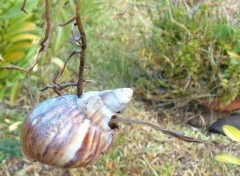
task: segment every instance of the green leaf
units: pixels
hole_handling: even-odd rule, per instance
[[[20,9],[21,7],[17,5],[16,6],[11,8],[2,15],[0,16],[0,20],[7,20],[18,17],[19,16],[23,15],[21,10]]]
[[[70,32],[69,28],[63,27],[59,27],[61,26],[57,27],[56,33],[56,37],[54,37],[54,42],[53,40],[54,45],[53,49],[54,53],[53,55],[56,56],[58,52],[59,54],[59,51],[63,46],[66,42],[69,37],[70,33]],[[61,21],[67,21],[68,19],[67,20],[67,15],[66,11],[61,11],[60,16]]]
[[[9,70],[2,70],[1,68],[0,73],[0,79],[2,79],[6,77],[9,73]]]
[[[25,15],[23,11],[21,11],[22,1],[12,1],[8,3],[9,2],[4,1],[2,5],[2,3],[0,3],[0,19],[3,20],[7,20],[19,17],[19,16],[23,16]],[[26,4],[26,9],[27,11],[31,11],[34,8],[36,8],[37,2],[34,0],[28,0]],[[7,0],[9,1],[11,0]]]
[[[21,84],[18,80],[17,83],[16,81],[14,85],[11,89],[10,102],[11,107],[12,106],[13,106],[16,100],[16,98],[19,92],[21,85]]]
[[[27,40],[37,40],[38,36],[33,34],[20,34],[14,37],[15,38],[10,38],[9,41],[11,42],[15,42]]]
[[[61,49],[61,48],[66,41],[68,37],[67,31],[66,28],[60,27],[58,27],[57,31],[57,35],[56,39],[54,43],[54,53],[58,53],[58,50]]]
[[[6,40],[11,37],[13,37],[18,34],[29,32],[34,31],[35,27],[35,24],[30,22],[26,22],[22,24],[20,25],[22,26],[19,26],[11,30],[7,29],[7,32],[5,36],[4,34],[4,39]]]
[[[20,25],[21,27],[21,24],[28,21],[32,21],[30,18],[33,16],[30,14],[26,14],[24,15],[23,16],[19,18],[19,17],[12,19],[11,18],[10,24],[9,24],[7,29],[10,30],[10,31],[15,29],[19,27]]]
[[[221,162],[225,162],[226,163],[240,165],[240,159],[234,156],[226,155],[222,154],[224,155],[218,155],[214,158],[217,160]]]
[[[21,51],[14,51],[16,52],[11,52],[6,54],[6,55],[3,56],[3,59],[8,62],[13,61],[15,61],[21,59],[25,54],[25,52]]]
[[[224,125],[223,128],[224,133],[231,139],[234,141],[240,142],[240,130],[239,130],[236,128],[232,126],[228,125]]]
[[[3,98],[4,96],[4,86],[0,84],[0,91],[1,89],[0,94],[0,102]]]
[[[30,42],[17,42],[19,43],[15,43],[7,48],[6,47],[6,51],[7,53],[12,52],[19,50],[23,50],[26,49],[31,48],[33,44]]]

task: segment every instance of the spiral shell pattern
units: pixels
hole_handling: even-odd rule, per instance
[[[113,115],[123,112],[132,98],[133,92],[131,88],[121,88],[116,90],[94,91],[84,93],[80,99],[74,95],[64,95],[54,98],[46,100],[36,106],[30,113],[28,117],[25,121],[22,128],[21,141],[22,152],[26,158],[32,161],[38,161],[50,165],[58,167],[71,168],[81,167],[90,164],[107,151],[111,145],[116,129],[109,127],[109,121]]]

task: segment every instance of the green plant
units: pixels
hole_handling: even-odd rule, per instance
[[[159,3],[157,8],[152,9],[152,25],[150,34],[144,34],[145,45],[140,54],[142,65],[139,69],[141,69],[143,74],[139,75],[135,84],[138,92],[148,99],[154,101],[158,100],[168,101],[184,105],[190,101],[208,97],[212,99],[217,97],[222,104],[228,104],[240,94],[240,61],[239,57],[240,47],[240,30],[231,24],[221,12],[221,3],[209,3],[204,1],[198,4],[189,4],[187,5],[182,2],[173,2],[165,0]]]
[[[1,42],[0,49],[0,66],[7,66],[12,64],[24,66],[33,60],[30,58],[32,58],[36,49],[35,44],[38,39],[38,35],[36,30],[37,28],[33,21],[34,21],[34,16],[31,14],[24,14],[20,9],[21,5],[21,1],[15,1],[11,0],[6,2],[0,2],[0,44]],[[22,84],[20,80],[22,80],[25,78],[25,74],[14,71],[0,69],[0,101],[4,95],[10,97],[10,104],[13,105],[19,90]],[[32,9],[35,1],[31,0],[28,3],[28,8]],[[15,80],[18,79],[18,81]]]
[[[2,45],[0,47],[0,66],[16,65],[23,67],[28,67],[32,63],[35,58],[35,55],[40,46],[35,44],[39,43],[40,38],[42,38],[44,33],[44,20],[42,20],[41,16],[44,12],[44,4],[42,4],[32,0],[27,1],[26,10],[32,13],[25,14],[20,10],[22,3],[21,1],[10,1],[0,3],[0,41]],[[39,65],[45,68],[36,67],[34,71],[40,71],[32,73],[31,82],[34,85],[44,84],[47,82],[51,82],[55,75],[56,69],[55,67],[48,67],[49,72],[46,72],[45,66],[49,66],[49,62],[62,68],[65,60],[72,50],[73,46],[68,43],[68,40],[72,40],[72,44],[75,42],[71,38],[71,26],[60,27],[60,26],[54,24],[60,24],[65,22],[74,15],[75,7],[75,3],[73,0],[69,1],[63,0],[61,1],[51,1],[51,16],[52,28],[50,36],[49,45],[45,55],[43,57],[39,62]],[[20,89],[23,81],[26,77],[25,73],[12,70],[1,70],[0,71],[0,101],[4,97],[10,97],[10,105],[13,105]],[[87,24],[91,25],[102,9],[101,7],[103,3],[102,1],[91,1],[83,0],[81,6],[81,15]],[[67,68],[64,73],[65,77],[64,78],[65,81],[70,79],[70,73]],[[75,63],[69,70],[74,70]],[[45,77],[44,83],[39,79]],[[8,91],[10,87],[12,91]],[[41,8],[36,9],[37,6]],[[55,74],[49,74],[50,72]]]
[[[224,125],[223,128],[224,133],[231,139],[234,141],[239,142],[240,145],[240,130],[239,130],[236,128],[232,126],[226,125]],[[216,160],[227,163],[239,165],[240,167],[240,158],[233,156],[223,154],[221,155],[217,155],[215,158]]]
[[[11,139],[13,138],[5,138],[0,140],[0,164],[3,160],[7,160],[13,157],[17,157],[18,158],[22,157],[22,155],[20,145],[20,141],[16,140]]]
[[[0,164],[3,160],[7,160],[14,157],[16,158],[20,158],[22,156],[21,152],[20,143],[20,139],[19,139],[22,123],[24,116],[18,112],[4,110],[6,111],[2,112],[4,111],[0,111]]]
[[[10,111],[1,111],[0,114],[0,160],[0,165],[3,160],[7,160],[14,157],[20,158],[22,156],[20,146],[20,141],[18,136],[20,136],[21,126],[23,118],[23,115],[16,112]]]

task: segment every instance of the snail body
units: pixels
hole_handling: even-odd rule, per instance
[[[25,121],[22,128],[21,141],[22,152],[27,159],[33,161],[38,161],[50,165],[58,167],[71,168],[81,167],[89,164],[93,162],[103,154],[110,148],[118,125],[109,125],[109,122],[113,116],[123,112],[132,98],[133,92],[131,88],[119,88],[121,89],[88,92],[84,93],[80,99],[75,95],[64,95],[46,100],[36,106],[30,113],[28,117]]]

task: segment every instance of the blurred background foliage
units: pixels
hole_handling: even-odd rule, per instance
[[[0,66],[6,66],[10,64],[14,64],[22,66],[26,66],[32,60],[33,54],[36,49],[36,45],[38,38],[38,29],[35,23],[34,24],[35,19],[33,14],[26,15],[18,8],[22,5],[20,1],[15,1],[11,0],[6,2],[2,1],[0,3],[0,44],[1,42],[0,49]],[[14,71],[4,70],[0,69],[0,101],[5,97],[9,97],[11,106],[13,105],[22,83],[25,77],[25,74]],[[29,1],[29,8],[32,9],[34,4],[33,0]]]
[[[240,29],[232,23],[231,24],[227,14],[223,13],[219,1],[207,3],[202,3],[196,4],[191,1],[187,5],[179,1],[174,2],[166,1],[162,1],[156,7],[149,12],[152,18],[151,35],[144,35],[144,47],[141,53],[143,59],[142,70],[145,70],[145,75],[138,78],[136,86],[139,93],[141,93],[148,99],[155,101],[166,100],[174,103],[180,106],[184,106],[192,100],[198,100],[204,98],[218,98],[222,104],[228,104],[233,100],[239,96],[240,90]]]
[[[148,1],[140,0],[126,0],[122,1],[108,0],[82,0],[81,13],[83,22],[87,37],[87,50],[85,79],[93,81],[85,84],[85,91],[94,90],[110,89],[120,87],[133,87],[135,91],[135,98],[149,102],[157,108],[169,103],[182,108],[193,101],[210,100],[219,99],[222,104],[228,104],[240,95],[240,36],[239,23],[240,11],[231,11],[224,5],[225,1],[212,1],[208,0],[200,1],[194,0],[184,1],[152,0]],[[30,13],[26,15],[20,10],[22,1],[0,1],[0,66],[15,65],[26,67],[32,63],[39,48],[39,43],[44,35],[44,3],[40,1],[28,0],[26,8]],[[51,14],[52,30],[48,48],[29,78],[36,102],[55,96],[51,89],[42,93],[37,90],[52,82],[55,75],[63,66],[65,60],[72,51],[79,49],[74,43],[74,39],[71,35],[71,25],[59,28],[59,25],[74,16],[75,6],[75,0],[51,0]],[[19,141],[21,122],[31,106],[28,94],[29,84],[26,74],[16,71],[0,70],[0,109],[14,109],[14,115],[8,111],[0,113],[1,124],[0,122],[1,136],[0,148],[4,148],[10,141],[12,148],[0,154],[0,160],[7,159],[11,156],[20,156]],[[78,72],[79,57],[73,57],[63,75],[59,80],[60,83],[76,80]],[[68,88],[62,93],[75,93],[75,88]],[[15,126],[14,130],[8,131],[11,125]]]
[[[26,6],[26,8],[29,13],[25,14],[20,10],[22,3],[21,1],[15,1],[1,2],[0,7],[0,41],[2,45],[0,47],[0,65],[3,66],[15,65],[23,67],[28,67],[33,61],[39,49],[39,41],[43,38],[45,25],[44,24],[44,13],[45,5],[41,1],[37,2],[32,0],[28,0]],[[47,52],[40,61],[39,63],[41,67],[36,66],[33,73],[31,75],[31,83],[34,90],[36,91],[47,82],[50,83],[56,73],[56,71],[63,67],[64,61],[73,49],[74,47],[77,49],[73,44],[73,39],[71,36],[71,26],[65,27],[64,28],[57,26],[61,23],[65,22],[74,15],[75,7],[75,2],[73,1],[51,1],[51,17],[52,25],[51,38]],[[0,70],[0,80],[1,78],[0,87],[0,100],[6,98],[10,100],[8,104],[12,106],[14,105],[16,99],[19,98],[19,91],[22,84],[26,87],[30,87],[26,80],[26,74],[18,71]],[[81,9],[81,14],[86,25],[91,25],[93,19],[100,15],[96,13],[103,11],[102,4],[104,3],[100,1],[83,1]],[[67,68],[64,74],[64,79],[68,82],[71,78]],[[75,62],[72,66],[79,62],[75,58]],[[50,63],[52,67],[47,67]],[[70,70],[72,71],[76,68],[72,68]],[[76,69],[73,73],[77,73]]]
[[[229,14],[222,9],[221,3],[208,1],[201,3],[190,1],[186,4],[181,1],[153,1],[149,3],[138,1],[115,2],[103,1],[82,1],[82,14],[88,41],[87,59],[86,60],[88,68],[85,73],[87,79],[97,82],[97,84],[87,83],[86,90],[131,86],[135,88],[136,95],[143,99],[159,103],[164,102],[174,103],[179,106],[184,106],[191,101],[205,99],[212,100],[216,98],[223,104],[228,104],[233,100],[238,97],[240,89],[240,32],[237,25],[231,21]],[[19,10],[20,2],[14,3],[10,1],[2,6],[2,16],[1,39],[3,44],[1,50],[1,65],[13,64],[23,66],[30,65],[37,51],[35,45],[43,35],[44,31],[39,29],[44,27],[43,15],[44,3],[29,1],[26,8],[33,14],[25,15]],[[52,1],[52,12],[51,16],[53,28],[48,50],[31,76],[33,91],[45,85],[50,84],[57,70],[61,69],[66,58],[73,50],[77,49],[71,36],[70,25],[62,28],[57,25],[74,16],[74,1]],[[13,91],[1,91],[1,98],[10,96],[10,105],[14,104],[19,88],[26,78],[25,74],[13,71],[1,70],[0,76],[2,89]],[[60,82],[76,80],[78,59],[76,56],[69,64]],[[65,92],[74,92],[73,88]],[[19,21],[20,17],[24,22]],[[35,98],[39,101],[39,97]]]

